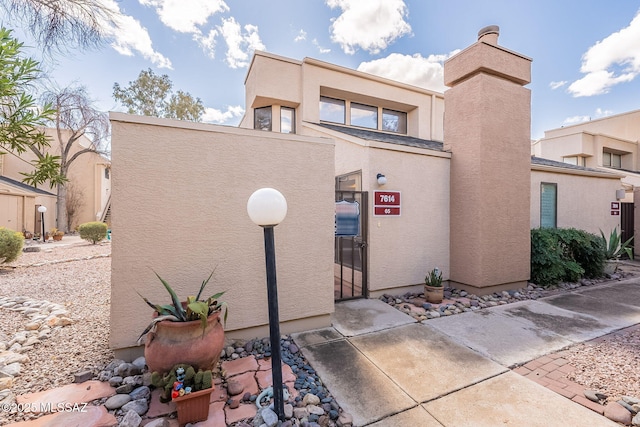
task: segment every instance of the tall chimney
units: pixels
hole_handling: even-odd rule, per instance
[[[479,31],[477,42],[445,62],[444,69],[445,84],[451,88],[445,92],[444,148],[451,151],[450,254],[450,281],[452,285],[481,295],[497,291],[525,287],[530,273],[530,91],[523,87],[531,81],[531,59],[497,45],[498,26],[488,26]]]

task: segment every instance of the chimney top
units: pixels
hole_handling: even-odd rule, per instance
[[[497,45],[497,42],[499,34],[499,26],[495,25],[491,25],[483,28],[478,32],[478,41],[483,41],[492,44]]]

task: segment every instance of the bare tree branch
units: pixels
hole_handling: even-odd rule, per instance
[[[108,28],[116,26],[113,17],[118,13],[101,0],[1,0],[0,4],[5,10],[9,16],[20,21],[26,25],[40,45],[46,51],[56,50],[63,51],[73,48],[89,48],[98,46],[102,41]]]

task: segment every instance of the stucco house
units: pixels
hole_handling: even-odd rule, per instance
[[[620,220],[624,240],[634,236],[634,191],[640,184],[640,163],[638,145],[640,138],[640,110],[605,117],[546,131],[544,137],[533,142],[531,148],[531,154],[564,163],[621,175],[621,183],[616,199],[620,204]]]
[[[22,183],[23,176],[21,172],[27,173],[33,171],[32,161],[37,157],[30,150],[18,155],[14,153],[0,153],[0,225],[18,231],[41,232],[41,216],[36,209],[41,205],[47,208],[45,215],[45,226],[47,231],[56,226],[57,186],[51,187],[48,182],[36,188]],[[104,211],[108,206],[111,188],[110,167],[110,159],[96,153],[83,153],[69,166],[67,190],[68,202],[75,199],[76,211],[71,226],[71,230],[81,223],[100,220]],[[55,129],[47,128],[45,132],[49,138],[50,144],[48,151],[50,155],[58,155],[60,151]],[[90,141],[85,137],[81,137],[71,149],[70,156],[83,149],[90,146]]]
[[[451,285],[480,294],[525,286],[530,274],[530,229],[542,226],[574,227],[596,232],[619,226],[619,216],[612,214],[622,176],[618,173],[531,156],[529,88],[531,59],[498,45],[498,27],[481,29],[478,41],[445,62],[445,84],[451,88],[439,93],[312,59],[297,60],[256,51],[245,79],[246,113],[238,128],[111,113],[112,136],[114,228],[120,231],[112,246],[111,344],[119,357],[130,358],[140,353],[135,341],[151,315],[136,291],[157,302],[167,298],[153,271],[173,285],[179,295],[188,295],[215,266],[214,288],[227,291],[224,297],[232,310],[226,330],[231,337],[266,336],[268,324],[262,234],[245,213],[248,196],[261,187],[274,187],[285,195],[289,208],[286,219],[275,228],[281,329],[285,333],[329,326],[335,300],[420,290],[426,273],[437,266]],[[356,226],[348,227],[339,213],[345,212]],[[157,182],[172,182],[171,192]],[[153,243],[141,242],[140,236],[151,236]],[[170,157],[172,168],[163,167]]]

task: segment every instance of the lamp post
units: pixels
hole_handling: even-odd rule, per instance
[[[42,238],[43,242],[46,242],[45,231],[45,226],[44,215],[47,210],[48,209],[44,206],[42,205],[38,207],[38,212],[42,213],[41,214],[42,232]]]
[[[274,227],[284,220],[287,212],[287,205],[286,200],[280,192],[272,188],[263,188],[254,192],[247,201],[247,212],[252,221],[263,228],[264,236],[268,305],[270,339],[272,363],[272,370],[274,405],[275,412],[281,421],[285,421],[284,412],[281,355],[279,321],[276,273],[274,236]]]

